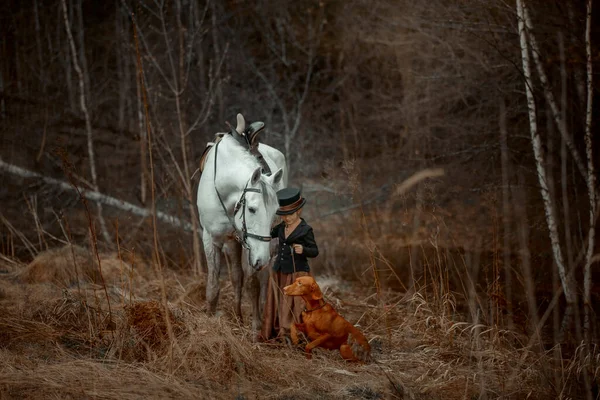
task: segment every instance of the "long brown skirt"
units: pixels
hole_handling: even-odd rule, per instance
[[[309,275],[309,273],[303,271],[290,274],[285,274],[280,271],[275,272],[271,270],[269,278],[267,293],[267,298],[263,314],[263,320],[261,334],[263,340],[267,340],[289,334],[290,325],[294,322],[301,323],[301,314],[305,307],[304,301],[301,297],[291,296],[286,296],[283,292],[284,287],[293,283],[297,277]]]

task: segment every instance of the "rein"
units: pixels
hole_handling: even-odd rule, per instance
[[[219,192],[217,188],[216,180],[218,147],[222,140],[215,144],[214,168],[214,175],[213,180],[218,199],[235,232],[235,238],[244,248],[249,249],[249,245],[247,243],[247,238],[251,238],[266,242],[270,242],[272,238],[269,236],[258,235],[247,231],[246,220],[246,201],[245,196],[247,192],[263,193],[260,189],[254,188],[249,188],[248,185],[252,178],[249,179],[245,186],[240,198],[234,208],[233,215],[230,216]],[[234,217],[241,207],[242,211],[242,230],[240,232],[235,225]]]

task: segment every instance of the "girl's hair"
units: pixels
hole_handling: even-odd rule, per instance
[[[303,209],[303,207],[297,210],[293,213],[291,214],[287,214],[290,215],[298,214],[298,217],[300,217]]]

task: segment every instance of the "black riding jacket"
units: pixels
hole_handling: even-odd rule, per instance
[[[317,256],[319,252],[314,236],[312,227],[305,222],[303,218],[299,224],[289,236],[285,240],[285,223],[281,223],[272,228],[270,237],[279,239],[279,246],[277,256],[273,268],[274,271],[280,271],[287,274],[302,271],[309,272],[310,270],[307,258],[313,258]],[[293,253],[293,260],[292,257],[292,244],[299,244],[303,246],[303,253],[299,254]]]

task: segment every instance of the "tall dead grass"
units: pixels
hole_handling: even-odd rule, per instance
[[[585,395],[584,383],[585,373],[598,386],[599,379],[596,347],[593,354],[586,354],[578,343],[552,341],[552,326],[546,316],[557,304],[532,303],[540,308],[527,308],[528,300],[537,296],[534,279],[524,276],[522,255],[514,250],[519,244],[514,236],[502,244],[498,242],[499,218],[484,223],[474,222],[483,215],[498,216],[497,195],[490,191],[479,195],[474,208],[460,198],[444,203],[434,200],[430,204],[419,198],[389,199],[381,205],[347,213],[343,216],[332,215],[314,224],[315,230],[324,238],[318,272],[356,280],[369,289],[371,295],[359,302],[368,309],[358,318],[365,330],[385,343],[389,340],[392,357],[387,361],[402,363],[412,372],[408,374],[420,384],[415,393],[428,394],[433,398],[451,389],[452,395],[445,394],[442,398],[579,398]],[[506,296],[501,256],[504,252],[510,255],[514,277],[511,296]],[[371,278],[373,268],[377,271],[380,287],[376,288]],[[365,228],[369,230],[369,244],[364,239]],[[412,353],[410,357],[398,356],[408,351]],[[376,290],[380,293],[377,301],[374,294]],[[338,229],[343,220],[344,230]]]
[[[429,236],[421,229],[394,237],[375,231],[370,233],[370,248],[356,238],[324,245],[324,259],[335,268],[315,270],[327,300],[351,322],[359,324],[371,342],[374,361],[368,364],[347,364],[334,352],[317,349],[313,361],[306,360],[301,350],[253,342],[250,326],[231,318],[226,308],[233,298],[231,284],[225,284],[221,292],[224,313],[219,317],[208,317],[205,310],[203,278],[165,268],[158,275],[155,268],[138,259],[124,260],[121,252],[91,255],[87,249],[72,245],[41,252],[26,266],[10,256],[10,273],[0,278],[0,396],[11,398],[146,398],[377,399],[554,398],[578,397],[583,364],[598,363],[599,351],[589,355],[580,350],[556,365],[554,349],[547,350],[524,332],[506,329],[488,314],[486,302],[475,282],[466,277],[480,265],[460,252],[455,258],[441,246],[441,235]],[[420,251],[421,270],[409,274],[415,279],[411,287],[403,287],[407,276],[388,255],[394,248]],[[374,267],[383,284],[377,290],[372,284]],[[448,270],[468,274],[453,283]],[[348,265],[346,279],[340,279],[339,265]],[[404,263],[416,269],[410,251]],[[362,218],[382,218],[362,212]],[[98,259],[102,265],[102,278],[99,274]],[[596,369],[592,381],[600,379]],[[250,307],[244,306],[246,316]]]
[[[0,394],[9,398],[193,398],[330,399],[355,398],[458,399],[478,397],[549,398],[561,392],[547,384],[551,355],[522,345],[527,338],[506,330],[461,321],[451,294],[439,303],[431,302],[421,290],[404,300],[400,294],[384,293],[386,319],[377,305],[369,305],[370,291],[332,276],[324,284],[326,296],[346,318],[361,325],[373,347],[374,362],[362,365],[345,363],[335,352],[317,350],[315,358],[309,362],[300,350],[253,343],[249,326],[224,317],[209,317],[197,307],[199,300],[189,301],[199,286],[192,276],[176,274],[163,282],[167,287],[169,316],[174,335],[172,340],[166,331],[164,305],[157,301],[156,280],[143,278],[133,295],[118,285],[107,287],[112,306],[113,320],[109,321],[106,300],[97,284],[81,280],[79,287],[63,288],[50,283],[24,284],[16,280],[1,279],[4,296],[0,301]],[[228,284],[223,290],[225,297],[232,291]],[[566,373],[576,373],[574,363]]]

